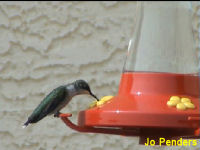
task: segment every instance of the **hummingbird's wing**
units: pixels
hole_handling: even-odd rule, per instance
[[[65,100],[68,95],[68,92],[67,92],[65,87],[64,87],[62,88],[61,88],[57,91],[55,91],[51,98],[52,100],[44,110],[44,111],[47,115],[53,113],[56,109],[57,111],[57,108],[64,102],[62,101],[66,101]]]
[[[61,86],[55,89],[46,96],[43,100],[36,108],[28,119],[28,120],[25,124],[31,123],[35,123],[37,122],[46,116],[54,111],[59,105],[61,103],[64,101],[67,94],[67,92],[65,86]]]

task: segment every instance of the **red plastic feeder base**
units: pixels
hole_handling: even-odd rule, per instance
[[[180,74],[158,73],[137,73],[127,72],[122,75],[118,95],[105,104],[100,107],[97,107],[79,112],[78,124],[77,128],[84,132],[90,132],[134,136],[141,136],[140,144],[144,143],[146,137],[153,137],[155,138],[164,137],[168,139],[176,139],[181,137],[186,138],[200,138],[200,110],[199,106],[200,102],[199,96],[200,98],[199,78],[197,75],[189,74]],[[195,109],[177,110],[176,107],[168,107],[167,102],[170,97],[175,95],[182,97],[189,97],[195,106]],[[61,116],[64,122],[66,123],[66,117]]]

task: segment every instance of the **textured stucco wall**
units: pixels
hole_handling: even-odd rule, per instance
[[[155,149],[169,149],[169,147],[146,147],[138,145],[138,138],[98,134],[85,134],[76,132],[68,128],[58,119],[51,117],[47,117],[37,124],[29,127],[24,130],[21,126],[32,111],[38,104],[46,94],[59,85],[67,83],[79,78],[87,80],[90,84],[94,92],[100,97],[105,95],[116,94],[127,48],[135,10],[136,2],[0,2],[0,150],[23,150],[27,149],[32,150],[99,150],[106,149],[112,150]],[[89,96],[78,96],[62,111],[73,113],[72,121],[76,122],[77,110],[85,109],[92,100]],[[189,146],[183,149],[191,149]],[[195,7],[196,11],[200,7]],[[172,149],[181,149],[176,147]],[[199,149],[195,146],[193,149]]]

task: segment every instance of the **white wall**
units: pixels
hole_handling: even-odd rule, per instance
[[[0,2],[0,150],[23,150],[27,149],[32,150],[105,150],[116,150],[149,149],[153,149],[153,147],[138,146],[138,138],[106,135],[100,134],[87,134],[79,133],[70,129],[63,124],[61,120],[50,117],[45,118],[37,124],[30,126],[24,130],[20,127],[24,122],[32,111],[51,90],[59,85],[68,83],[80,78],[87,80],[90,84],[93,91],[100,97],[107,95],[115,95],[117,91],[131,30],[136,4],[135,2]],[[88,96],[78,96],[62,111],[74,113],[73,121],[76,122],[77,111],[85,109],[93,99]],[[162,148],[158,147],[155,149],[168,149],[168,147]],[[191,146],[184,149],[191,149]]]

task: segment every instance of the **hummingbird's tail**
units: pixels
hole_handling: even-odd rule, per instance
[[[29,123],[29,119],[27,122],[25,122],[23,126],[22,127],[22,128],[26,128],[30,122]]]
[[[34,114],[29,117],[27,121],[26,121],[22,127],[22,128],[26,128],[29,124],[36,123],[42,119],[46,116],[47,116],[47,115],[46,111],[45,113],[41,113],[38,115],[34,115]]]

